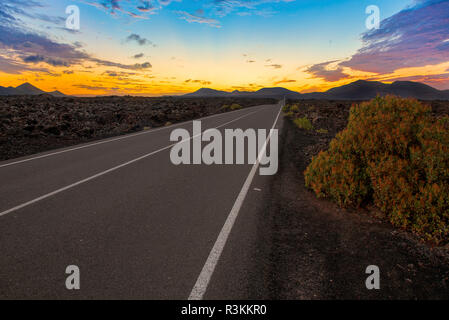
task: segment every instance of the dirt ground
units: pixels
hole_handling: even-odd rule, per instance
[[[312,155],[317,153],[319,149],[325,147],[332,136],[344,123],[334,118],[320,119],[322,113],[318,113],[314,123],[319,129],[319,122],[330,121],[329,134],[321,134],[298,129],[289,121],[285,120],[281,140],[280,169],[273,181],[269,192],[272,196],[264,212],[264,225],[259,229],[264,242],[272,244],[268,251],[270,263],[264,272],[271,299],[449,299],[449,248],[434,248],[421,242],[412,234],[395,229],[388,223],[376,217],[376,210],[371,208],[362,210],[350,210],[342,209],[330,201],[319,199],[305,187],[303,173]],[[364,282],[368,276],[365,272],[368,265],[377,265],[380,269],[380,290],[368,290]],[[332,107],[328,111],[331,115],[336,109]]]
[[[273,99],[215,98],[187,98],[165,97],[158,98],[125,96],[121,97],[114,96],[108,97],[81,98],[73,97],[57,98],[47,95],[37,96],[0,96],[0,161],[95,140],[139,131],[203,117],[214,114],[229,111],[229,109],[222,109],[224,105],[231,105],[235,103],[245,107],[274,103]]]

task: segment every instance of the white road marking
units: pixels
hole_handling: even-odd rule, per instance
[[[267,145],[273,132],[270,129],[270,134],[260,152],[257,159],[245,181],[243,186],[223,226],[200,274],[189,296],[188,300],[201,300],[203,297],[206,291],[211,278],[231,231],[253,180],[260,163],[260,160],[267,147]],[[274,129],[278,120],[282,107],[281,107],[271,129]]]
[[[23,163],[56,155],[78,150],[116,141],[125,139],[145,134],[150,134],[162,130],[172,128],[176,126],[182,125],[197,120],[195,121],[211,118],[218,116],[246,110],[247,108],[243,109],[227,112],[226,113],[216,114],[201,118],[187,121],[171,125],[172,126],[163,127],[145,131],[133,134],[129,134],[119,137],[111,139],[101,141],[81,146],[67,149],[37,156],[4,164],[0,164],[0,168],[6,167]]]
[[[202,134],[198,134],[187,139],[183,140],[179,142],[176,142],[167,146],[157,150],[134,159],[109,169],[96,174],[89,177],[66,186],[29,201],[14,207],[2,212],[0,212],[0,216],[2,216],[15,211],[23,208],[40,201],[62,192],[84,183],[124,167],[134,163],[148,157],[168,149],[178,143],[188,141]],[[239,120],[253,114],[262,111],[258,110],[239,117],[214,128],[216,129]]]

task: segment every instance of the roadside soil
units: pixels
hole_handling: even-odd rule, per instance
[[[183,98],[171,97],[153,98],[124,96],[84,98],[70,97],[58,98],[47,95],[37,96],[0,96],[0,161],[95,140],[139,131],[204,117],[214,114],[230,111],[225,105],[238,104],[244,108],[259,105],[275,103],[274,99],[215,98]]]
[[[312,106],[308,109],[302,108],[314,124],[314,129],[327,128],[327,134],[299,129],[286,118],[281,136],[279,172],[273,179],[268,192],[271,196],[265,208],[260,212],[261,221],[258,232],[261,242],[271,247],[265,249],[269,263],[262,267],[268,294],[267,299],[449,299],[449,248],[445,247],[436,248],[422,242],[415,235],[394,228],[382,218],[378,211],[373,208],[354,210],[340,208],[335,204],[327,200],[319,199],[305,187],[303,173],[313,155],[326,148],[332,137],[346,125],[347,114],[350,104],[333,103],[317,108]],[[380,270],[380,290],[367,290],[365,283],[368,276],[365,272],[368,265],[377,265]]]

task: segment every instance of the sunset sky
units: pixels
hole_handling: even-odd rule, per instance
[[[265,87],[280,86],[300,92],[322,91],[360,79],[384,81],[409,80],[424,82],[439,89],[449,89],[449,0],[244,0],[161,0],[157,1],[99,0],[68,1],[0,0],[0,86],[15,86],[27,81],[46,91],[58,90],[71,95],[108,95],[115,94],[146,95],[180,94],[194,91],[202,87],[231,91],[236,89],[252,91]],[[77,5],[80,11],[80,30],[66,29],[66,8],[70,5]],[[368,30],[364,23],[369,15],[364,11],[371,4],[380,8],[380,29]]]

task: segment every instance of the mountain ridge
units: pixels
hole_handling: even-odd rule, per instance
[[[324,92],[301,93],[289,90],[281,87],[265,88],[252,92],[243,92],[236,90],[232,92],[221,91],[208,88],[202,88],[197,91],[183,95],[182,97],[205,97],[202,93],[207,91],[207,97],[251,97],[256,98],[263,97],[282,98],[284,97],[296,99],[317,99],[340,100],[364,100],[371,99],[379,95],[384,95],[391,94],[403,97],[410,97],[425,100],[449,100],[449,90],[440,90],[419,82],[405,81],[397,81],[390,84],[375,81],[357,80],[357,81],[338,87],[332,88]]]
[[[368,100],[380,95],[385,95],[390,94],[400,96],[405,98],[410,97],[425,100],[449,100],[449,90],[439,90],[423,83],[410,81],[396,81],[390,84],[384,83],[377,81],[358,80],[342,86],[332,88],[324,92],[300,93],[281,87],[268,87],[260,89],[256,91],[243,91],[235,90],[231,92],[206,88],[202,88],[194,92],[182,95],[181,97],[203,98],[222,97],[255,98],[271,98],[310,99],[343,100]],[[64,97],[68,96],[57,90],[51,92],[47,92],[40,89],[27,82],[15,87],[6,87],[0,86],[0,96],[23,95],[38,95],[47,94],[56,97]]]
[[[0,96],[6,96],[27,95],[36,95],[47,94],[51,95],[55,97],[65,97],[66,95],[61,92],[57,90],[51,92],[47,92],[42,90],[27,82],[24,83],[14,88],[13,86],[5,87],[0,86]]]

